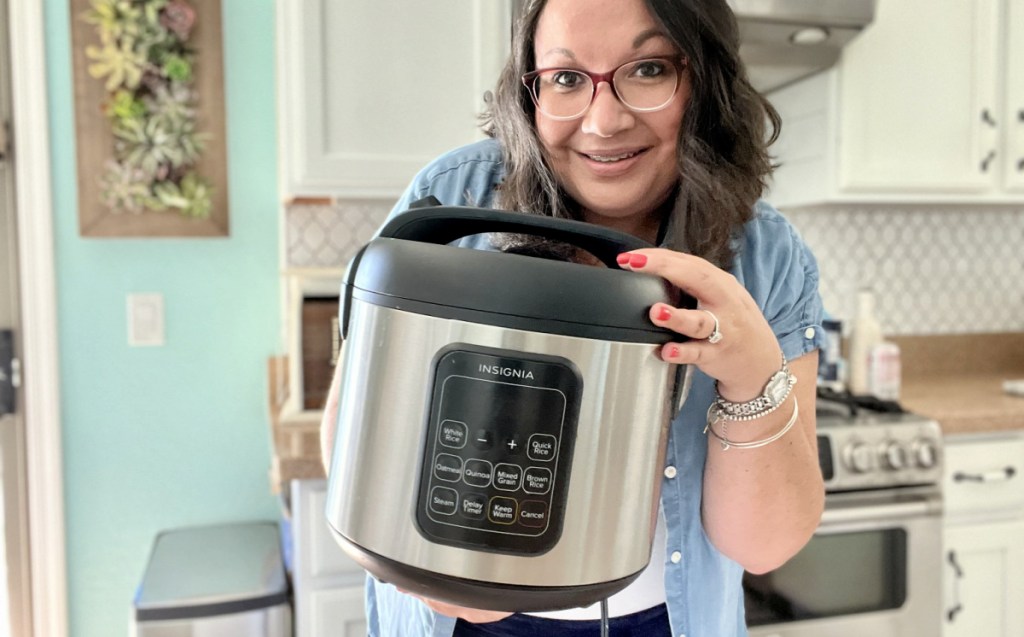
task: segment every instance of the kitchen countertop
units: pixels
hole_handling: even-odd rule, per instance
[[[988,432],[1016,429],[1024,430],[1024,398],[1004,393],[1002,386],[1004,379],[1024,379],[1024,332],[996,334],[948,335],[901,337],[891,339],[900,346],[903,375],[900,403],[908,410],[937,420],[946,435]]]
[[[922,376],[904,382],[900,402],[905,409],[938,420],[945,434],[975,433],[1013,429],[1024,429],[1024,397],[1009,395],[1002,390],[1002,381],[1010,377],[1003,374],[982,373],[978,374],[958,374]],[[1024,378],[1024,374],[1015,377]]]

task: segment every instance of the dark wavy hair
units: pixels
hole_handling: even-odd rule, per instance
[[[760,196],[774,167],[767,148],[777,139],[781,121],[773,106],[751,86],[738,54],[739,40],[736,18],[725,0],[644,0],[649,11],[671,41],[687,59],[692,91],[679,131],[677,161],[680,179],[668,219],[663,222],[662,245],[703,257],[721,267],[729,267],[735,255],[732,240],[742,225],[753,217],[753,206]],[[564,218],[582,219],[582,213],[558,182],[548,164],[534,125],[534,105],[520,78],[534,68],[534,33],[546,0],[530,0],[515,23],[511,53],[482,119],[485,132],[501,141],[507,176],[495,196],[496,207]]]

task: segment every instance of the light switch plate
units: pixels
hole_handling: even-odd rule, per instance
[[[163,295],[159,293],[147,293],[143,294],[131,294],[127,295],[128,335],[128,345],[133,347],[163,346],[165,342],[164,309],[164,302]]]

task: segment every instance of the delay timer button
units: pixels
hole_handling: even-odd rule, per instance
[[[529,437],[527,451],[528,457],[532,460],[545,462],[553,459],[555,455],[557,444],[557,440],[555,436],[546,434],[535,434]]]

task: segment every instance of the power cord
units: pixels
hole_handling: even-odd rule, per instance
[[[601,621],[600,631],[601,637],[609,637],[609,616],[608,603],[607,599],[603,599],[600,601]]]

